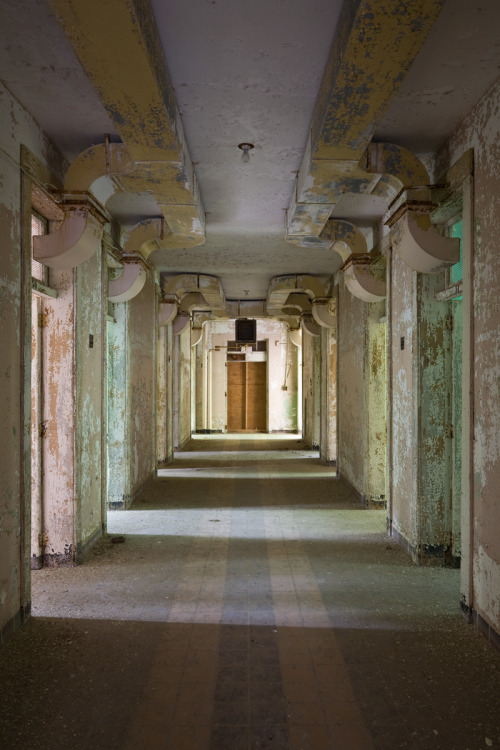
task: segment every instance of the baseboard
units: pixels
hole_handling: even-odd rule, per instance
[[[155,468],[144,482],[132,493],[126,495],[122,495],[122,499],[108,501],[108,510],[125,510],[129,508],[139,494],[146,486],[151,481],[155,479],[157,474],[157,469]]]
[[[20,608],[16,614],[6,623],[0,627],[0,645],[6,644],[14,635],[17,631],[27,620],[30,616],[31,604],[29,604],[24,608]]]
[[[367,502],[366,498],[352,483],[341,471],[339,477],[350,489],[357,498],[361,505],[367,506]]]
[[[432,545],[428,544],[414,545],[398,530],[396,526],[388,521],[388,530],[390,535],[406,553],[412,560],[416,564],[420,566],[437,567],[449,567],[457,569],[460,568],[460,559],[452,554],[450,548],[444,545]]]
[[[479,613],[472,609],[472,621],[475,626],[488,641],[491,644],[498,650],[500,650],[500,635]]]

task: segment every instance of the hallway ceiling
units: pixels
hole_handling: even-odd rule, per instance
[[[304,152],[314,107],[342,5],[341,0],[255,0],[251,4],[235,0],[150,0],[186,137],[187,147],[194,164],[206,213],[206,242],[196,248],[154,251],[149,260],[166,273],[200,272],[220,275],[227,298],[265,298],[270,276],[287,273],[332,274],[343,263],[337,253],[314,248],[305,249],[285,241],[285,217]],[[500,73],[499,0],[448,0],[403,82],[375,130],[375,139],[395,142],[421,154],[437,149]],[[0,25],[4,39],[0,49],[1,77],[70,161],[90,145],[103,142],[105,133],[119,141],[117,129],[93,87],[64,32],[44,0],[3,0],[0,10]],[[334,217],[349,219],[367,227],[383,214],[385,207],[378,197],[345,193],[335,207]],[[159,215],[154,199],[144,194],[115,196],[107,208],[130,227],[147,216]],[[238,143],[254,143],[249,163],[243,165]]]

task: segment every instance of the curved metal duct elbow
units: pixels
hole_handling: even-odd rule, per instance
[[[380,195],[389,201],[403,188],[414,186],[423,186],[429,184],[429,175],[426,168],[418,157],[408,150],[395,144],[385,143],[370,143],[364,155],[364,167],[368,173],[381,174],[383,179],[372,189],[372,194]]]
[[[358,255],[351,256],[342,269],[344,273],[344,279],[347,287],[354,296],[366,302],[377,302],[383,300],[386,296],[386,280],[375,275],[371,267],[372,259],[369,254]]]
[[[171,323],[175,318],[177,314],[178,308],[178,304],[175,302],[159,301],[158,318],[158,326],[160,327],[165,326]]]
[[[312,306],[312,315],[315,322],[321,327],[336,331],[337,325],[337,311],[335,298],[328,297],[313,299]]]
[[[138,295],[143,288],[147,277],[147,272],[142,263],[137,262],[129,263],[125,264],[122,272],[119,277],[108,282],[108,300],[114,303],[129,301]]]
[[[227,317],[235,319],[241,317],[249,318],[262,317],[266,317],[265,300],[252,300],[244,299],[242,300],[226,300],[226,307]]]
[[[290,293],[286,299],[282,309],[285,314],[295,315],[304,313],[311,313],[312,307],[310,298],[305,293]]]
[[[293,275],[280,276],[272,278],[269,284],[266,306],[267,314],[275,316],[281,314],[288,298],[291,293],[299,294],[303,294],[312,299],[325,296],[326,290],[324,285],[321,280],[314,276],[301,274],[291,274]]]
[[[181,300],[187,293],[200,293],[203,297],[209,309],[214,315],[226,317],[226,304],[223,289],[219,278],[214,276],[203,274],[183,274],[174,277],[168,281],[164,289],[165,295],[171,295]]]
[[[175,318],[172,325],[172,330],[175,335],[181,335],[190,325],[190,315],[187,313],[179,313]]]
[[[187,294],[183,296],[181,301],[179,305],[179,313],[183,313],[186,312],[190,314],[194,309],[201,310],[205,311],[210,309],[205,299],[201,293],[197,292],[193,292]]]
[[[110,177],[129,174],[135,170],[136,165],[123,143],[114,143],[106,142],[88,148],[76,157],[68,168],[65,178],[65,190],[86,191],[91,192],[94,184],[99,178],[106,176]],[[115,184],[110,187],[109,197],[116,192],[120,191],[119,185]]]
[[[65,202],[62,206],[64,213],[64,219],[55,231],[48,234],[33,237],[33,258],[55,270],[68,270],[78,266],[88,260],[95,254],[101,243],[105,224],[109,220],[95,204],[87,197],[75,202]]]
[[[302,331],[299,327],[298,329],[294,329],[289,331],[289,336],[291,343],[298,347],[302,346]]]
[[[411,268],[417,272],[435,274],[457,263],[460,258],[460,239],[447,237],[439,234],[432,224],[428,214],[417,211],[408,210],[398,220],[391,229],[391,236],[394,248],[403,261]]]
[[[320,326],[316,323],[311,315],[306,314],[301,317],[301,327],[302,331],[308,335],[314,337],[318,337],[320,334]]]
[[[197,345],[201,342],[203,334],[203,329],[201,328],[192,328],[191,331],[191,347],[193,347]]]

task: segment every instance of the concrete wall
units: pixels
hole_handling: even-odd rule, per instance
[[[339,473],[362,495],[366,494],[365,478],[367,435],[367,410],[365,368],[366,370],[366,312],[367,304],[350,293],[342,276],[339,285],[338,339],[339,355],[338,395],[339,409]]]
[[[108,504],[114,508],[128,507],[139,490],[154,474],[156,466],[156,405],[157,401],[156,328],[156,290],[153,272],[150,271],[142,291],[130,301],[114,304],[115,322],[108,324]],[[165,429],[163,447],[167,450],[167,425]],[[168,358],[168,344],[162,352]]]
[[[191,350],[190,325],[180,334],[174,335],[173,354],[173,374],[174,380],[173,395],[174,449],[181,449],[191,436]]]
[[[313,449],[319,449],[320,441],[320,347],[320,338],[302,332],[302,365],[303,425],[303,438]]]
[[[464,376],[470,377],[473,397],[470,404],[464,403],[463,415],[473,414],[469,435],[463,434],[463,458],[471,457],[471,475],[467,476],[467,465],[462,468],[466,481],[462,489],[462,595],[465,606],[477,615],[478,623],[489,635],[500,634],[500,504],[498,500],[498,488],[500,484],[500,308],[498,304],[500,289],[500,255],[498,251],[498,239],[500,235],[500,181],[499,158],[500,108],[500,79],[462,122],[438,156],[436,174],[441,175],[470,148],[474,149],[474,193],[471,233],[473,246],[469,306],[464,292],[464,361],[472,364],[469,374],[465,369]],[[468,352],[467,339],[471,342]]]
[[[128,376],[131,461],[130,491],[133,496],[138,490],[154,473],[156,465],[156,448],[156,322],[157,312],[155,279],[153,272],[149,271],[146,282],[141,292],[126,304],[129,306],[129,372]]]

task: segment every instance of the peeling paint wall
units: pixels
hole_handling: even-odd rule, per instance
[[[321,399],[320,434],[320,456],[323,461],[330,464],[337,461],[337,347],[336,332],[325,328],[321,328],[320,338],[321,356],[321,383],[320,387]]]
[[[339,411],[339,457],[338,462],[340,474],[363,496],[365,491],[367,409],[365,372],[366,342],[366,303],[351,294],[342,278],[339,285],[338,341],[339,353],[338,395]]]
[[[303,370],[303,408],[302,412],[303,416],[303,438],[313,449],[319,449],[320,441],[320,342],[319,337],[314,337],[303,333],[302,338],[303,356],[302,354]]]
[[[2,425],[0,436],[0,641],[10,636],[30,609],[30,441],[30,354],[31,342],[30,329],[31,307],[29,255],[21,253],[22,232],[27,230],[26,214],[21,201],[20,147],[23,143],[41,160],[51,165],[55,172],[62,176],[63,160],[31,117],[0,82],[0,335],[2,343],[2,360],[0,368],[0,418]]]
[[[465,603],[479,616],[484,627],[500,633],[500,504],[498,500],[498,489],[500,483],[500,309],[498,304],[500,285],[500,256],[498,252],[498,238],[500,234],[500,171],[500,80],[498,80],[465,119],[438,156],[436,170],[438,176],[470,148],[474,149],[473,253],[471,319],[464,317],[464,348],[468,329],[472,331],[472,352],[465,351],[465,357],[474,363],[471,373],[473,399],[472,403],[473,421],[469,438],[463,433],[463,457],[467,456],[467,441],[472,452],[472,486],[463,486],[462,541],[462,593]],[[464,313],[467,300],[464,295]]]
[[[190,325],[182,333],[174,336],[174,445],[175,449],[181,449],[191,436],[191,350]]]
[[[130,503],[130,449],[128,407],[128,302],[114,304],[114,322],[107,323],[107,409],[108,413],[107,458],[107,500],[110,508],[127,507]]]
[[[404,263],[395,252],[392,252],[390,265],[392,276],[391,288],[394,292],[391,298],[391,311],[389,349],[389,357],[392,364],[390,389],[391,401],[391,499],[389,511],[389,522],[392,529],[411,544],[415,542],[417,535],[416,499],[417,495],[417,402],[414,391],[414,370],[415,364],[413,351],[416,346],[416,296],[417,274]]]
[[[102,382],[105,371],[103,367],[103,353],[105,349],[103,338],[104,300],[102,258],[100,246],[95,255],[76,269],[77,290],[76,347],[76,391],[77,395],[76,436],[76,464],[77,468],[76,487],[77,517],[76,539],[78,548],[83,548],[94,537],[102,532],[106,519],[103,513],[101,472],[102,468],[102,449],[105,426]]]
[[[130,426],[129,439],[130,443],[130,494],[135,495],[142,485],[154,475],[156,464],[156,290],[153,272],[149,271],[146,282],[141,292],[127,303],[128,307],[128,403]]]
[[[385,301],[370,303],[367,310],[367,380],[367,457],[365,495],[369,501],[379,501],[382,507],[387,495],[387,479],[386,475],[387,457],[387,348],[386,344],[387,326],[385,319],[386,308]]]
[[[173,409],[172,380],[172,342],[173,336],[171,324],[158,328],[157,357],[157,462],[169,462],[173,456],[173,420],[172,413]]]

